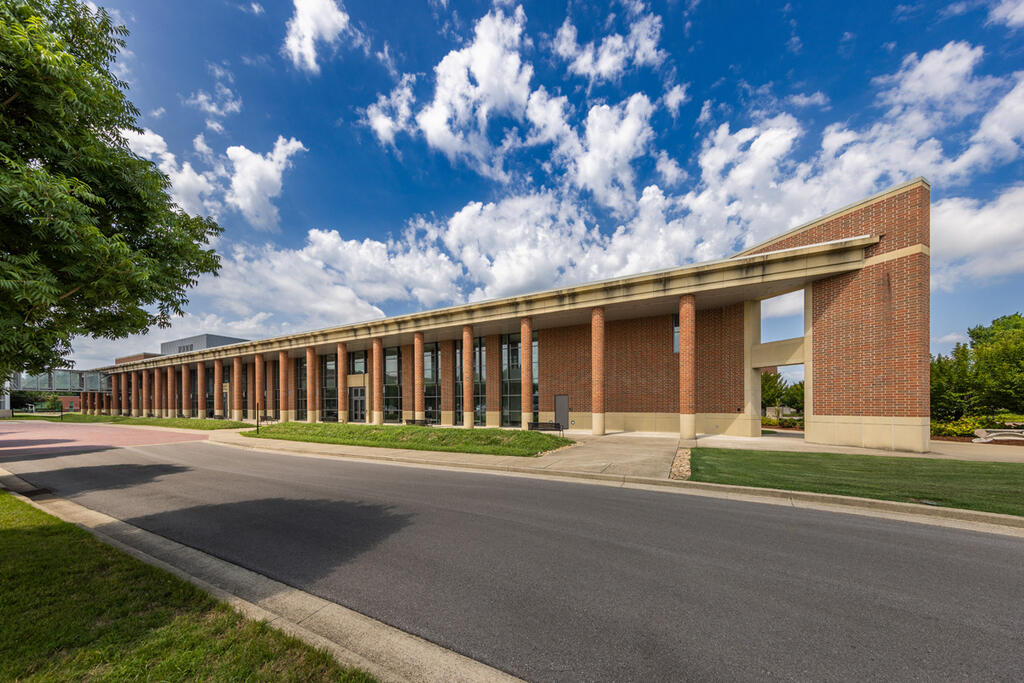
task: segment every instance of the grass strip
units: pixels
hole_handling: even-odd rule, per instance
[[[339,423],[320,423],[286,422],[262,427],[258,436],[254,431],[240,432],[245,436],[255,438],[279,439],[308,442],[448,452],[459,452],[530,457],[572,444],[573,440],[541,432],[487,428],[472,429],[386,425],[370,425]]]
[[[878,499],[917,503],[1024,516],[1024,464],[922,458],[820,453],[806,453],[710,448],[700,447],[691,450],[691,480],[696,481],[855,496]]]
[[[54,422],[75,423],[109,423],[131,425],[154,426],[206,430],[233,429],[250,427],[250,423],[220,419],[172,418],[138,417],[102,415],[92,415],[76,413],[65,413],[62,420],[60,416],[50,415],[16,414],[10,419],[19,420],[38,420]]]
[[[342,667],[328,654],[261,622],[251,621],[199,589],[165,571],[146,564],[97,540],[87,532],[38,510],[5,493],[0,493],[0,574],[3,578],[0,609],[0,680],[79,681],[165,680],[170,681],[214,680],[373,681],[372,677],[361,671]]]

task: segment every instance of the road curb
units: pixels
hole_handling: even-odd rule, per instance
[[[858,513],[891,513],[907,520],[928,523],[951,521],[1024,530],[1024,516],[1011,515],[937,506],[831,494],[657,478],[496,464],[492,465],[461,463],[438,459],[404,457],[399,455],[372,455],[360,453],[333,453],[304,450],[296,444],[307,445],[311,442],[245,437],[239,438],[258,442],[253,444],[230,439],[219,439],[212,436],[208,442],[250,450],[273,451],[284,454],[342,458],[410,465],[473,470],[484,472],[521,474],[545,478],[579,480],[618,486],[639,486],[654,490],[665,490],[689,494],[742,499],[752,502],[797,506],[824,506],[831,510]]]

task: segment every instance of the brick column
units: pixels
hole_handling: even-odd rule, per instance
[[[383,358],[384,354],[382,337],[373,338],[372,347],[373,352],[372,387],[373,402],[372,421],[373,424],[383,424]]]
[[[273,419],[274,413],[276,406],[276,400],[274,388],[275,386],[275,360],[267,360],[265,363],[265,375],[266,407],[265,414],[268,419]]]
[[[174,366],[168,366],[166,370],[166,416],[170,418],[177,417],[178,408],[176,399],[177,393],[176,379]]]
[[[246,381],[245,404],[247,419],[255,419],[255,405],[256,401],[255,380],[255,372],[254,363],[245,364]]]
[[[256,354],[254,361],[255,397],[256,407],[256,413],[261,419],[266,417],[265,376],[265,369],[264,358],[262,354]]]
[[[119,378],[119,374],[110,374],[110,394],[111,398],[110,407],[110,415],[116,415],[120,413],[119,388],[120,381]]]
[[[185,418],[192,418],[191,380],[191,373],[189,364],[182,362],[180,369],[182,380],[181,386],[182,400],[182,413]]]
[[[414,419],[419,420],[425,419],[425,398],[424,391],[425,387],[424,366],[424,337],[422,332],[414,332],[413,361],[414,376],[413,380],[414,406]]]
[[[204,420],[207,416],[206,404],[207,406],[207,392],[206,371],[205,362],[199,361],[196,366],[197,374],[196,380],[197,386],[197,404],[195,407],[195,416]]]
[[[463,393],[463,427],[472,429],[474,425],[474,398],[473,394],[474,382],[473,343],[473,325],[464,325],[462,331],[462,355],[463,371],[462,375]]]
[[[347,344],[342,342],[337,344],[336,349],[337,361],[336,359],[337,379],[338,411],[338,419],[339,423],[344,423],[348,421],[348,381]]]
[[[367,424],[373,424],[373,406],[375,405],[373,401],[373,385],[372,380],[375,366],[373,356],[372,349],[367,353],[366,362],[366,371],[363,378],[364,394],[366,405],[364,422]]]
[[[317,386],[318,364],[318,360],[315,347],[309,345],[306,349],[306,391],[307,413],[307,422],[314,423],[319,421],[319,410]]]
[[[285,405],[290,416],[289,419],[294,421],[296,419],[298,390],[297,385],[297,359],[287,358],[285,365],[286,371],[287,401]]]
[[[141,374],[141,414],[144,416],[149,416],[152,410],[150,394],[151,385],[150,380],[150,376],[151,370],[143,370]]]
[[[214,372],[213,391],[214,407],[213,409],[214,417],[219,418],[224,418],[223,391],[223,360],[219,358],[214,360],[214,365],[213,374]]]
[[[605,432],[605,311],[603,307],[594,307],[591,311],[591,369],[592,385],[591,408],[592,434],[602,436]]]
[[[242,358],[240,356],[232,358],[232,370],[230,379],[231,411],[230,419],[238,421],[242,419],[243,398],[242,393],[242,377],[244,372]]]
[[[454,422],[454,395],[455,391],[454,352],[454,340],[442,340],[439,345],[439,356],[440,366],[439,371],[441,398],[440,418],[442,426],[452,426]]]
[[[109,414],[109,394],[103,392],[100,396],[101,414],[105,415]]]
[[[130,406],[131,416],[136,417],[140,415],[140,407],[141,387],[140,389],[141,380],[139,371],[133,371],[131,374],[131,389]]]
[[[160,368],[153,369],[153,412],[158,417],[165,417],[164,410],[164,401],[165,397],[163,391],[163,384],[164,375]]]
[[[289,397],[291,390],[288,380],[288,370],[289,360],[287,351],[279,351],[277,367],[280,396],[280,422],[290,421],[292,417]]]
[[[695,296],[688,294],[680,297],[678,314],[679,320],[679,392],[680,438],[690,440],[696,439],[696,339],[695,308]]]
[[[121,374],[121,389],[120,387],[121,411],[120,411],[122,415],[131,415],[131,409],[129,397],[129,373],[125,372]]]
[[[528,423],[532,421],[533,407],[533,377],[532,354],[532,317],[522,317],[520,323],[520,356],[521,378],[521,426],[524,430],[528,429]]]

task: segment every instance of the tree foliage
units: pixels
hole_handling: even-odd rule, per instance
[[[761,406],[762,410],[769,406],[777,406],[782,405],[785,394],[788,387],[786,380],[777,372],[762,371],[761,376]]]
[[[789,385],[786,389],[783,398],[783,404],[801,413],[804,411],[804,380]]]
[[[122,131],[136,128],[138,112],[124,94],[128,86],[110,71],[128,30],[114,23],[106,10],[92,11],[77,0],[6,0],[0,4],[0,306],[0,377],[21,370],[38,373],[66,364],[74,335],[115,338],[169,325],[187,302],[186,292],[205,273],[216,273],[220,262],[209,242],[222,230],[212,219],[187,214],[174,204],[169,194],[169,180],[152,164],[129,151]]]
[[[931,364],[931,412],[934,419],[948,421],[968,416],[1003,412],[1024,413],[1024,316],[1018,313],[994,319],[990,325],[971,328],[968,332],[969,344],[957,344],[948,356],[940,355],[933,357]]]

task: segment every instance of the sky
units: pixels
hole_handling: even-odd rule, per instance
[[[142,116],[127,137],[133,151],[156,162],[171,181],[174,200],[189,212],[213,216],[225,229],[216,246],[223,259],[219,276],[200,279],[184,315],[169,328],[121,340],[75,339],[73,358],[80,369],[110,364],[115,356],[159,349],[160,342],[203,332],[260,338],[727,257],[740,249],[901,182],[923,175],[931,184],[931,352],[947,352],[970,328],[1024,307],[1024,0],[889,3],[611,2],[486,3],[451,0],[114,1],[104,5],[131,33],[115,67]],[[763,305],[765,340],[802,335],[802,298],[799,292]]]

